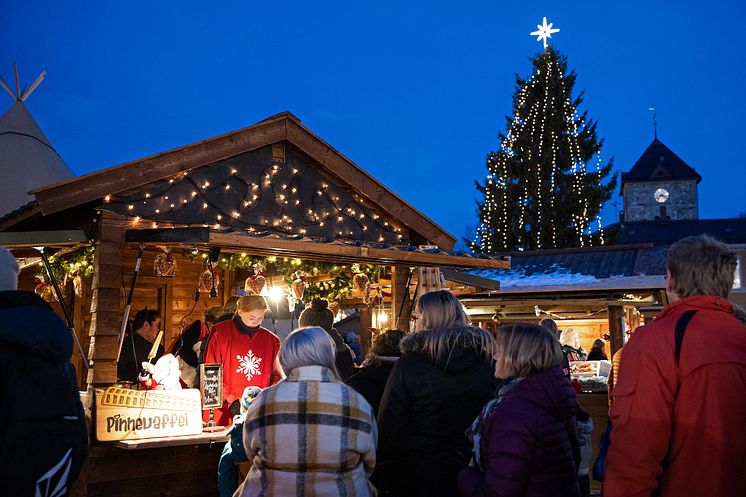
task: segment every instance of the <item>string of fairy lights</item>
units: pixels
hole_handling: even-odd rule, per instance
[[[488,173],[483,191],[485,196],[480,222],[474,238],[474,245],[487,253],[514,248],[504,245],[510,232],[516,235],[518,248],[525,246],[524,229],[537,233],[538,249],[547,248],[543,243],[545,230],[551,231],[551,247],[557,247],[558,232],[569,228],[556,225],[552,216],[547,214],[558,208],[558,181],[564,173],[558,157],[564,146],[569,153],[569,172],[572,177],[570,186],[573,196],[580,204],[580,211],[572,215],[572,229],[580,247],[592,244],[590,235],[595,221],[603,245],[601,214],[590,216],[591,209],[587,188],[587,180],[593,173],[588,174],[580,146],[580,136],[586,126],[585,115],[579,115],[565,84],[565,77],[558,55],[550,54],[551,48],[547,48],[542,56],[544,66],[538,68],[518,91],[514,115],[500,144],[499,153],[491,152],[487,161]],[[548,92],[554,79],[559,82],[560,110],[562,121],[568,132],[565,137],[551,131],[546,144],[546,126],[556,108],[556,97]],[[527,177],[536,178],[535,189],[526,180],[517,185],[509,173],[509,161],[513,161],[518,157]],[[535,225],[527,225],[528,206],[536,207]],[[510,204],[518,206],[517,223],[511,218],[509,208]],[[602,161],[599,149],[595,150],[596,173],[600,170]],[[536,143],[538,148],[518,146],[519,138],[526,138],[522,143]],[[511,198],[511,186],[516,186],[519,193],[518,198]],[[529,96],[542,95],[528,107]],[[595,210],[600,213],[600,203]]]
[[[106,208],[127,216],[132,225],[153,228],[182,227],[207,227],[217,230],[238,230],[257,235],[272,233],[279,234],[342,239],[400,245],[409,243],[408,233],[395,221],[370,205],[359,195],[322,177],[314,167],[292,156],[286,161],[269,161],[260,153],[250,152],[226,161],[187,172],[181,172],[168,179],[123,195],[105,197]]]

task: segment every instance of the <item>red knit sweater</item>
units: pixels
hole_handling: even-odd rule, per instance
[[[215,412],[216,424],[227,426],[232,420],[232,415],[229,410],[230,404],[236,400],[240,399],[246,386],[254,386],[265,388],[278,381],[280,376],[276,370],[275,365],[280,343],[279,338],[267,329],[261,327],[255,333],[249,334],[240,333],[233,320],[227,320],[214,326],[205,356],[205,363],[223,363],[223,406]]]

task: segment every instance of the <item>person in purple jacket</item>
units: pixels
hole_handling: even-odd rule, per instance
[[[492,496],[507,497],[579,497],[578,472],[579,452],[575,424],[575,415],[578,409],[575,392],[562,371],[562,351],[556,338],[544,327],[530,324],[521,323],[500,328],[496,336],[495,376],[505,380],[496,398],[489,401],[472,425],[470,432],[474,445],[474,458],[469,466],[459,473],[459,489],[462,497]]]

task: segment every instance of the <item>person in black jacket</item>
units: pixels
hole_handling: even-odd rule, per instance
[[[399,348],[401,339],[405,336],[403,330],[391,329],[377,335],[374,339],[372,346],[362,367],[350,377],[348,384],[365,397],[373,409],[374,414],[378,412],[381,399],[389,376],[396,362],[402,354]]]
[[[76,372],[70,361],[73,349],[73,339],[69,329],[47,302],[32,292],[16,290],[19,267],[14,257],[5,248],[0,248],[0,406],[0,494],[10,496],[54,495],[60,497],[67,496],[84,463],[88,447],[88,429],[76,379]]]
[[[416,332],[405,336],[400,345],[403,355],[397,362],[389,377],[378,412],[379,440],[376,469],[372,480],[382,495],[414,497],[458,496],[457,478],[459,471],[469,463],[471,447],[465,432],[484,406],[495,394],[498,383],[493,373],[494,338],[485,330],[469,326],[468,318],[460,302],[447,290],[425,293],[419,300],[415,310]]]
[[[599,339],[594,340],[592,349],[588,355],[587,360],[591,361],[600,360],[609,360],[605,352],[605,346],[606,344],[604,340],[599,338]]]
[[[146,361],[160,330],[161,322],[161,316],[159,311],[145,309],[138,312],[135,316],[131,331],[125,336],[117,368],[118,380],[138,383],[138,376],[142,366],[142,362]],[[155,355],[152,360],[154,364],[165,352],[164,346],[159,344]]]
[[[335,343],[336,351],[336,365],[341,378],[346,383],[356,370],[353,360],[353,353],[342,337],[333,326],[334,320],[334,316],[332,312],[328,307],[328,301],[325,299],[314,298],[309,307],[303,310],[299,317],[299,323],[300,327],[321,327],[329,334]]]

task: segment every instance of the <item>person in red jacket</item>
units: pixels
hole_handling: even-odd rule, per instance
[[[240,298],[233,319],[216,324],[209,339],[205,356],[205,364],[223,363],[223,406],[215,411],[216,424],[226,426],[232,422],[233,416],[239,412],[238,404],[245,388],[249,386],[264,388],[276,383],[284,376],[277,360],[280,343],[279,338],[261,325],[268,307],[264,297],[256,295],[248,295]]]
[[[639,496],[728,496],[743,495],[746,488],[746,471],[742,468],[746,457],[746,328],[743,311],[736,310],[727,297],[733,285],[737,256],[725,245],[705,235],[681,240],[670,247],[667,258],[667,292],[671,303],[664,308],[652,323],[638,329],[624,348],[618,381],[613,390],[614,401],[611,409],[612,429],[606,464],[604,497]],[[677,336],[681,336],[680,347],[676,346]]]

